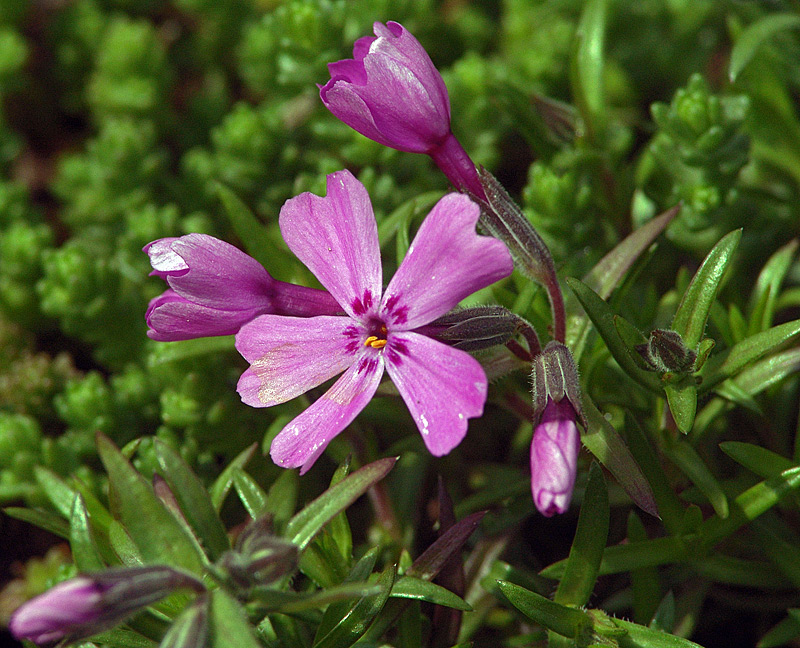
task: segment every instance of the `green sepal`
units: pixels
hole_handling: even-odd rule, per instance
[[[687,434],[691,431],[696,413],[697,407],[697,388],[696,383],[693,377],[689,376],[675,383],[665,383],[664,388],[670,411],[680,432]]]
[[[209,602],[207,596],[200,596],[183,610],[172,623],[169,629],[159,644],[159,648],[203,648],[207,647]]]
[[[652,372],[641,369],[631,355],[636,352],[629,348],[618,332],[615,320],[619,315],[589,287],[577,279],[567,277],[566,282],[575,294],[614,358],[622,369],[635,381],[644,387],[658,394],[662,394],[662,385],[657,375]]]
[[[681,439],[667,442],[663,445],[662,450],[679,469],[696,485],[709,501],[720,518],[727,518],[729,511],[728,500],[720,484],[694,448],[687,442]]]
[[[439,585],[416,577],[406,575],[397,579],[392,588],[390,596],[394,598],[401,598],[418,600],[462,611],[472,611],[472,607],[458,595]]]
[[[747,365],[780,346],[793,340],[800,334],[800,318],[774,327],[746,338],[727,350],[709,359],[700,373],[702,380],[699,386],[700,393],[706,392],[721,382],[735,375]]]
[[[553,599],[557,603],[572,606],[583,606],[588,602],[595,585],[600,564],[607,540],[610,514],[607,488],[601,469],[597,463],[593,462],[590,468],[588,481],[581,506],[577,527],[564,572]]]
[[[800,16],[788,13],[766,15],[743,30],[737,39],[730,53],[729,70],[729,78],[731,82],[735,81],[740,73],[752,59],[759,48],[774,35],[779,32],[788,29],[800,27]]]
[[[297,545],[301,552],[313,538],[332,518],[345,509],[373,485],[385,477],[392,469],[397,459],[393,457],[379,460],[365,466],[349,476],[341,482],[330,488],[295,515],[289,522],[286,529],[286,537]]]
[[[119,514],[119,518],[146,563],[160,563],[182,568],[193,573],[202,573],[205,560],[201,550],[182,525],[156,496],[150,484],[142,477],[109,439],[98,433],[97,438],[98,453],[108,473],[109,485],[112,490]]]
[[[583,408],[588,424],[588,429],[581,436],[582,443],[613,475],[636,505],[646,512],[655,517],[659,516],[657,503],[650,485],[641,469],[623,440],[612,425],[600,412],[584,390],[582,400]]]
[[[259,444],[253,443],[237,455],[223,470],[209,489],[211,499],[214,509],[219,513],[233,483],[234,473],[237,469],[241,471],[254,455]]]
[[[209,493],[182,458],[171,448],[157,438],[154,442],[155,450],[159,465],[179,505],[181,512],[191,528],[203,545],[212,561],[218,559],[223,553],[231,548],[225,528],[215,510]]]
[[[681,336],[687,348],[696,349],[703,335],[708,317],[728,267],[741,238],[742,230],[735,230],[722,238],[708,254],[691,281],[677,309],[670,328]]]
[[[252,627],[241,605],[223,589],[216,589],[209,593],[210,598],[208,614],[208,648],[263,648],[252,632]]]

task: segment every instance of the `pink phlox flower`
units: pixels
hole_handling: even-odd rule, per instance
[[[275,280],[257,261],[232,245],[208,235],[194,233],[185,236],[159,239],[145,246],[144,252],[148,254],[153,270],[152,274],[160,277],[170,286],[165,292],[151,300],[146,313],[149,337],[158,341],[171,341],[234,334],[246,323],[265,313],[273,313],[303,317],[341,312],[337,302],[327,292]]]
[[[576,423],[576,413],[567,398],[557,401],[548,398],[547,404],[535,429],[530,451],[531,483],[533,499],[537,509],[544,515],[549,517],[557,513],[562,514],[568,509],[572,496],[577,468],[577,462],[580,446],[580,437]]]
[[[342,373],[330,389],[284,428],[273,441],[270,455],[279,466],[307,471],[328,445],[369,402],[386,370],[409,409],[431,454],[446,455],[466,435],[467,419],[482,415],[488,383],[481,365],[467,353],[448,346],[418,331],[472,293],[512,273],[513,263],[502,242],[475,233],[480,208],[463,194],[448,194],[437,203],[422,224],[406,256],[384,292],[377,228],[367,190],[348,170],[327,176],[327,194],[324,198],[306,192],[286,202],[280,213],[280,228],[287,245],[339,303],[346,316],[290,317],[265,314],[240,329],[235,346],[251,365],[241,377],[237,388],[244,402],[259,408],[283,403]]]

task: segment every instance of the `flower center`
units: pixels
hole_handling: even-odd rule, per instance
[[[387,343],[386,334],[387,336],[387,329],[385,325],[381,325],[379,331],[380,335],[371,335],[366,338],[364,342],[364,346],[369,346],[376,349],[382,349]]]

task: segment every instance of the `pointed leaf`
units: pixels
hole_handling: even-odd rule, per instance
[[[698,644],[684,638],[662,632],[621,619],[613,619],[618,626],[628,632],[624,636],[619,638],[619,644],[621,648],[704,648]]]
[[[664,445],[663,451],[678,467],[700,490],[708,499],[718,516],[724,518],[728,516],[729,509],[727,499],[721,486],[713,474],[693,447],[685,441],[679,439]]]
[[[597,263],[591,271],[584,276],[582,281],[602,299],[608,299],[613,291],[635,262],[665,229],[680,211],[680,205],[677,205],[636,230],[629,235]],[[589,321],[585,315],[577,313],[577,304],[573,296],[566,295],[567,323],[567,346],[571,349],[576,360],[581,356],[589,329]]]
[[[620,336],[614,319],[621,317],[589,287],[578,280],[573,278],[567,278],[566,282],[578,299],[614,358],[622,369],[634,380],[641,385],[657,393],[662,394],[662,387],[661,382],[655,373],[646,371],[640,368],[631,356],[635,351],[631,350]]]
[[[610,513],[607,489],[600,466],[593,462],[590,469],[589,477],[580,511],[576,532],[563,575],[553,599],[557,603],[573,606],[585,606],[594,588],[608,534]]]
[[[765,15],[744,29],[736,41],[731,51],[729,67],[729,77],[732,83],[752,59],[758,49],[767,41],[778,32],[788,29],[800,27],[800,16],[788,13]]]
[[[200,596],[191,604],[186,607],[173,622],[157,648],[203,648],[207,647],[209,601],[207,596]]]
[[[775,252],[769,259],[760,272],[750,300],[751,309],[749,333],[753,334],[767,329],[771,326],[775,311],[775,307],[782,283],[792,264],[798,245],[798,240],[794,239]]]
[[[243,469],[253,456],[258,446],[258,443],[253,443],[240,453],[227,465],[214,482],[209,491],[214,508],[219,513],[230,489],[233,483],[233,475],[236,469]]]
[[[693,278],[673,318],[671,329],[680,334],[687,348],[696,349],[703,335],[708,317],[726,271],[741,238],[741,230],[734,230],[721,239],[706,257]]]
[[[92,536],[90,520],[82,497],[75,493],[70,520],[70,546],[74,563],[80,572],[90,572],[103,570],[105,566]]]
[[[600,412],[584,390],[582,400],[583,410],[588,423],[588,429],[581,437],[582,443],[613,475],[636,505],[649,514],[658,517],[658,508],[650,485],[622,439],[612,425]]]
[[[472,611],[472,607],[458,595],[443,587],[434,583],[407,575],[400,578],[394,583],[390,596],[398,598],[414,599],[463,611]]]
[[[55,508],[63,517],[69,518],[72,508],[75,492],[64,480],[51,470],[37,465],[34,469],[34,474],[36,481]]]
[[[297,504],[299,485],[299,476],[296,471],[284,470],[276,480],[269,487],[264,504],[264,512],[272,515],[276,529],[283,529],[294,513]]]
[[[584,121],[590,140],[595,140],[605,120],[604,78],[604,46],[608,4],[608,0],[588,0],[585,5],[576,31],[572,54],[570,80],[573,93]]]
[[[221,183],[217,182],[215,188],[235,233],[242,243],[249,254],[265,266],[274,260],[276,247],[270,238],[266,227],[255,216],[241,199],[230,189]]]
[[[97,438],[98,452],[108,474],[109,484],[114,492],[119,510],[120,520],[146,562],[164,563],[198,573],[203,569],[204,557],[193,540],[181,524],[155,495],[149,483],[142,477],[109,439],[98,433]]]
[[[260,643],[253,634],[252,627],[239,603],[223,589],[217,589],[209,592],[210,602],[208,613],[209,631],[209,648],[262,648]]]
[[[706,392],[724,380],[733,376],[743,369],[747,365],[780,346],[793,340],[800,335],[800,318],[777,326],[746,338],[728,350],[710,358],[701,371],[702,381],[699,387],[701,393]]]
[[[757,644],[757,648],[779,648],[785,646],[791,645],[792,641],[800,635],[800,608],[788,609],[791,614],[774,626],[761,638]]]
[[[198,478],[180,456],[166,444],[157,439],[154,443],[159,465],[179,505],[181,512],[201,542],[212,560],[218,559],[230,546],[227,534],[215,510],[209,494]]]
[[[396,573],[396,566],[389,565],[383,572],[378,580],[380,591],[376,594],[361,598],[333,629],[322,637],[316,636],[313,648],[349,648],[362,636],[372,621],[383,608],[389,597]]]
[[[251,599],[257,602],[264,612],[279,612],[283,614],[294,614],[310,610],[327,608],[331,604],[378,594],[381,590],[379,584],[367,582],[349,582],[331,587],[325,589],[308,592],[283,591],[265,588],[252,590]]]
[[[45,511],[25,508],[23,507],[7,507],[2,510],[11,517],[29,523],[65,539],[69,539],[69,526],[66,521],[52,513]]]
[[[233,483],[235,489],[241,501],[251,518],[256,519],[260,517],[264,514],[267,500],[267,495],[249,474],[238,468],[232,471]]]
[[[562,605],[554,602],[536,593],[506,581],[498,581],[498,585],[501,591],[511,604],[533,621],[565,637],[576,638],[581,637],[585,629],[591,627],[592,623],[591,617],[584,611]]]
[[[343,481],[329,489],[294,516],[289,522],[286,529],[286,537],[296,544],[302,551],[327,522],[340,512],[344,510],[373,485],[385,477],[391,470],[397,459],[393,458],[385,458],[367,465],[350,475]]]
[[[692,378],[688,377],[678,383],[672,384],[669,383],[664,385],[664,389],[668,402],[671,413],[679,430],[684,434],[689,434],[693,425],[697,407],[697,388]]]
[[[407,571],[406,575],[412,576],[426,580],[432,580],[439,572],[446,563],[456,552],[460,550],[475,530],[486,512],[482,511],[468,516],[457,522],[446,531],[421,554]]]
[[[747,443],[730,441],[720,443],[719,447],[729,456],[743,466],[761,477],[770,478],[790,468],[794,465],[791,460],[762,447]]]

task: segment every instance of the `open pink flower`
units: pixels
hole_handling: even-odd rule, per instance
[[[149,338],[159,341],[171,341],[234,334],[246,323],[265,313],[274,313],[301,317],[342,312],[334,299],[324,291],[275,280],[257,261],[232,245],[208,235],[194,233],[177,238],[159,239],[145,246],[144,251],[149,255],[154,275],[160,276],[170,286],[165,292],[150,301],[146,314]]]
[[[448,346],[417,331],[454,307],[464,297],[510,274],[514,264],[501,241],[475,234],[480,208],[465,195],[449,194],[439,201],[422,224],[406,256],[384,292],[377,228],[368,194],[362,184],[346,170],[327,176],[327,194],[324,198],[306,192],[286,202],[280,213],[280,228],[289,247],[339,303],[346,315],[300,318],[265,314],[240,329],[235,346],[251,364],[241,377],[237,388],[244,402],[257,407],[272,406],[289,400],[339,374],[345,372],[323,396],[287,425],[272,442],[271,456],[278,465],[308,470],[328,444],[370,402],[386,369],[404,399],[431,453],[440,457],[456,446],[466,434],[467,419],[482,415],[488,383],[480,364],[466,352]]]
[[[377,142],[402,151],[429,154],[457,189],[469,191],[479,198],[485,197],[474,163],[451,132],[450,105],[445,83],[425,50],[413,35],[397,22],[377,23],[373,25],[375,36],[362,37],[355,42],[352,58],[328,64],[331,79],[320,88],[320,97],[325,106],[338,118],[356,131]]]

